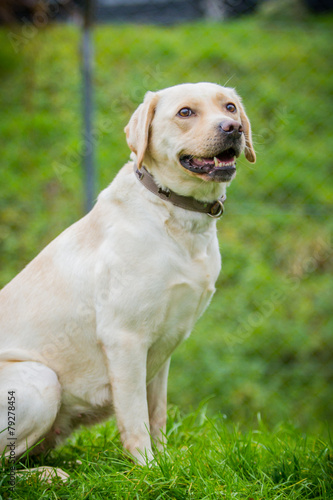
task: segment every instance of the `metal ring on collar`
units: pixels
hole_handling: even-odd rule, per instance
[[[215,204],[211,207],[210,211],[207,215],[213,218],[218,218],[222,216],[224,211],[224,207],[222,201],[218,200],[217,200]]]

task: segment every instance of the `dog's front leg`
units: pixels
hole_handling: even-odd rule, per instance
[[[151,436],[157,449],[162,450],[166,441],[165,434],[166,430],[167,408],[167,383],[170,361],[170,357],[164,364],[152,381],[147,385],[147,393],[149,414],[150,428]]]
[[[123,332],[110,344],[104,345],[104,349],[107,356],[111,387],[114,408],[119,429],[124,447],[137,459],[139,463],[143,464],[153,459],[151,447],[146,385],[146,373],[147,349],[144,343],[139,339],[137,334]]]

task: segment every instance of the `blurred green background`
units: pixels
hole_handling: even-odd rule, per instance
[[[225,22],[203,21],[168,27],[120,25],[100,25],[94,30],[95,53],[95,115],[94,136],[99,174],[99,189],[106,187],[129,156],[123,128],[146,92],[185,82],[211,81],[235,87],[242,97],[252,124],[258,161],[254,166],[240,158],[237,177],[229,188],[225,216],[218,224],[223,267],[211,306],[196,326],[190,338],[173,354],[169,382],[169,401],[185,409],[196,407],[203,398],[210,398],[209,411],[222,413],[228,419],[250,427],[259,412],[268,426],[288,420],[305,430],[320,432],[331,427],[333,414],[332,393],[333,374],[332,260],[332,165],[333,159],[332,124],[332,40],[333,16],[312,16],[301,9],[284,9],[285,1],[272,7],[266,6],[255,15]],[[51,25],[28,36],[20,27],[2,28],[0,32],[0,94],[1,102],[0,139],[0,287],[18,272],[54,237],[83,214],[80,51],[80,30],[73,25]]]

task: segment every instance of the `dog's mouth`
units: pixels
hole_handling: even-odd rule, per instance
[[[213,180],[219,182],[229,182],[235,174],[236,170],[236,152],[232,147],[226,150],[213,157],[200,157],[189,155],[180,156],[179,160],[182,166],[188,170],[203,177],[207,180]]]

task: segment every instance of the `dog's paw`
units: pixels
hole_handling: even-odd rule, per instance
[[[33,468],[18,472],[17,476],[18,475],[29,474],[36,474],[41,481],[44,481],[50,484],[55,480],[59,480],[65,482],[69,480],[69,475],[60,468],[55,468],[48,466],[43,466],[41,467]]]

